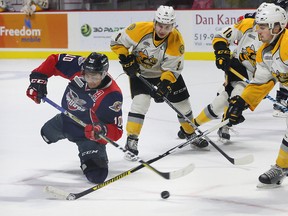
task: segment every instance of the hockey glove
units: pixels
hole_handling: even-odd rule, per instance
[[[119,57],[120,61],[119,62],[122,66],[125,73],[132,78],[136,77],[136,74],[137,72],[140,73],[140,69],[139,65],[136,60],[136,56],[132,54],[130,54],[127,56],[123,55],[125,54],[120,54]]]
[[[277,102],[286,101],[288,97],[288,90],[284,88],[280,88],[280,90],[277,90],[276,97]]]
[[[218,69],[222,69],[225,72],[229,71],[230,63],[231,62],[230,55],[230,49],[228,48],[224,49],[216,50],[213,52],[215,53],[216,61],[216,65]]]
[[[244,122],[245,119],[243,115],[242,114],[243,110],[244,110],[248,107],[245,102],[238,94],[230,99],[229,107],[226,113],[226,119],[229,119],[229,123],[228,126],[230,126],[238,124]]]
[[[26,92],[26,95],[38,104],[40,104],[42,98],[47,95],[47,85],[48,79],[47,75],[42,74],[40,73],[34,72],[30,74],[30,84]]]
[[[94,124],[89,124],[85,126],[84,133],[85,131],[85,137],[90,140],[95,141],[97,141],[101,139],[99,136],[100,134],[102,135],[106,135],[107,131],[107,130],[106,126],[100,123],[92,123]]]
[[[171,83],[169,80],[164,80],[160,82],[159,83],[157,86],[157,90],[154,90],[152,93],[152,97],[153,97],[155,102],[157,103],[161,103],[164,102],[163,97],[163,96],[167,97],[169,93],[173,92],[172,91],[171,86],[170,87]]]

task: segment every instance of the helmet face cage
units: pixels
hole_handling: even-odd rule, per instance
[[[155,13],[155,16],[154,21],[159,23],[166,24],[173,24],[175,23],[175,19],[176,17],[175,12],[173,8],[174,7],[169,6],[165,6],[161,5],[161,7],[160,5]]]
[[[95,53],[97,52],[92,52],[86,59],[83,64],[82,67],[82,72],[83,74],[87,73],[96,74],[100,74],[102,79],[103,80],[106,75],[107,75],[109,67],[109,63],[108,58],[105,54]]]
[[[276,4],[266,3],[262,3],[257,10],[255,18],[257,24],[268,24],[270,30],[272,35],[275,35],[275,33],[273,33],[273,30],[276,25],[280,25],[281,29],[276,35],[280,34],[285,28],[287,24],[287,14],[285,10],[279,6],[274,5]]]

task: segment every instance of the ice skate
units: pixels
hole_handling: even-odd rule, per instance
[[[272,166],[271,166],[270,170],[267,171],[258,177],[260,182],[257,186],[259,188],[272,188],[279,187],[284,179],[288,174],[288,168],[280,168],[279,166],[276,165]]]
[[[127,138],[126,145],[125,144],[125,149],[129,150],[126,152],[125,153],[124,158],[127,160],[132,161],[136,161],[137,159],[138,158],[134,156],[137,156],[139,152],[138,149],[138,137],[137,137],[133,135],[129,135]],[[133,155],[129,152],[131,152],[135,155]]]
[[[284,109],[280,106],[276,104],[273,104],[273,110],[274,108],[272,116],[275,117],[281,118],[285,118],[288,117],[288,113],[284,111]]]
[[[187,141],[191,140],[190,144],[191,148],[193,148],[209,150],[210,149],[206,148],[209,144],[208,141],[203,138],[194,139],[194,140],[192,139],[198,135],[195,132],[191,134],[187,134],[181,126],[180,129],[181,132],[185,137]],[[178,138],[179,136],[179,131],[178,133]]]
[[[219,141],[223,143],[226,143],[230,141],[230,137],[229,130],[230,128],[226,125],[220,128],[219,129],[217,133],[219,137]]]

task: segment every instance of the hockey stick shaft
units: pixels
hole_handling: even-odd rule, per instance
[[[229,70],[231,72],[239,78],[245,82],[249,84],[251,83],[250,80],[246,79],[244,76],[234,69],[230,67]],[[266,95],[265,98],[269,99],[272,102],[276,104],[281,107],[281,110],[285,111],[283,112],[288,112],[288,108],[284,106],[272,97],[270,95]]]
[[[45,188],[47,192],[53,195],[58,198],[69,200],[75,200],[80,198],[93,192],[102,188],[131,174],[145,167],[143,164],[137,166],[114,177],[109,179],[104,182],[78,193],[69,193],[60,189],[50,186],[48,186]],[[191,140],[199,139],[199,138],[212,132],[223,126],[223,122],[222,122],[205,131],[202,135],[198,135],[190,140],[187,141],[174,147],[162,154],[154,158],[147,161],[146,163],[151,164],[171,154],[176,152],[181,149],[190,144]]]
[[[253,155],[248,155],[241,158],[236,159],[229,156],[208,137],[206,136],[204,136],[207,141],[219,152],[231,163],[235,165],[243,165],[251,163],[254,159],[253,160]],[[165,96],[163,96],[163,100],[180,116],[195,129],[198,133],[202,134],[203,133],[189,118],[178,110]],[[157,89],[156,86],[155,86],[145,79],[141,74],[137,73],[136,72],[136,76],[153,91],[153,90]],[[228,119],[224,121],[227,124],[229,120]]]
[[[118,144],[106,136],[102,134],[98,134],[98,136],[122,151],[123,153],[128,152],[132,157],[136,158],[138,162],[139,162],[151,170],[167,180],[176,178],[181,177],[188,174],[190,172],[188,172],[190,169],[192,172],[194,166],[192,164],[180,170],[178,171],[180,172],[175,171],[169,172],[161,172],[144,161],[131,152],[123,148]],[[65,115],[72,119],[73,120],[80,125],[84,127],[86,126],[86,123],[85,123],[74,115],[69,112],[62,107],[57,104],[48,98],[44,96],[43,100],[51,105],[56,108]],[[180,173],[184,171],[182,170],[187,170],[187,171],[186,173],[183,173],[183,175],[177,175],[175,174]]]

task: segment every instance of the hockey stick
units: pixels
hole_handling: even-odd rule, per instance
[[[128,152],[132,157],[136,158],[138,162],[145,166],[147,168],[148,168],[162,177],[168,180],[179,178],[188,174],[194,170],[194,164],[190,164],[187,166],[181,169],[169,172],[161,172],[147,163],[137,156],[131,152],[126,149],[123,148],[118,144],[106,136],[102,134],[98,134],[98,136],[122,151],[123,153]],[[74,115],[52,101],[48,98],[44,96],[43,100],[59,110],[62,113],[70,118],[76,122],[80,125],[84,127],[86,126],[86,123],[85,123]]]
[[[137,166],[114,177],[109,179],[104,182],[78,193],[70,193],[55,187],[51,186],[46,186],[45,188],[45,192],[46,192],[57,198],[67,200],[75,200],[80,198],[93,192],[102,188],[131,174],[145,167],[144,166],[143,164]],[[218,129],[224,125],[224,123],[222,122],[207,130],[200,135],[200,134],[190,140],[187,141],[174,147],[162,154],[154,158],[147,161],[146,163],[149,164],[153,163],[177,151],[190,144],[190,142],[210,133]]]
[[[231,72],[239,78],[248,84],[252,83],[251,82],[251,81],[244,77],[244,76],[234,69],[230,67],[229,70]],[[267,95],[264,97],[268,99],[282,108],[280,109],[284,111],[284,112],[288,112],[288,108],[283,105],[276,100],[272,97],[269,95]]]
[[[252,163],[254,159],[253,155],[248,155],[241,158],[233,158],[228,155],[219,147],[208,137],[207,136],[203,136],[208,142],[230,162],[235,165],[243,165],[247,164]],[[165,96],[163,96],[163,100],[180,116],[185,119],[185,121],[191,125],[198,133],[202,134],[202,131],[186,116],[177,109]],[[144,77],[140,75],[142,74],[136,73],[136,76],[153,91],[156,90],[157,87],[152,84],[144,78]],[[228,119],[225,121],[223,121],[227,124],[229,120]]]

